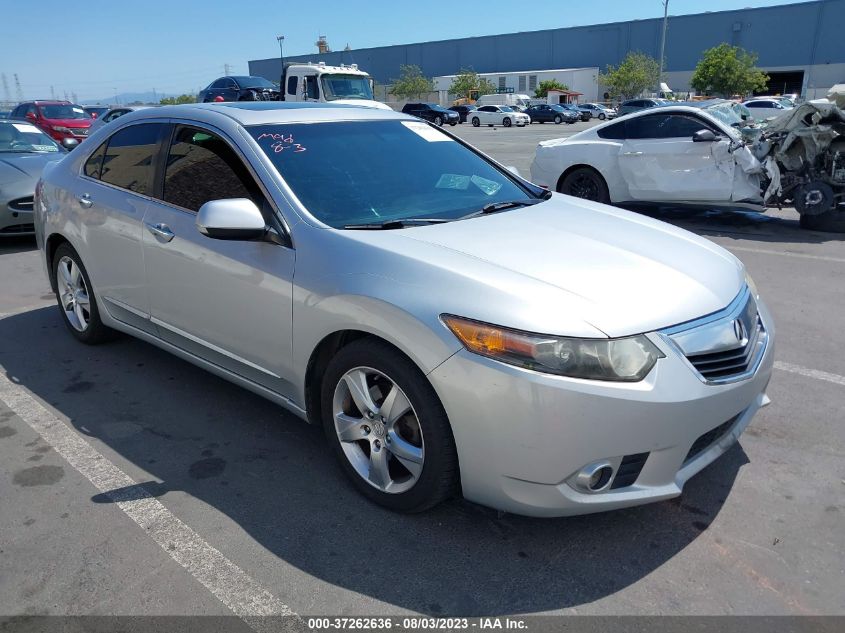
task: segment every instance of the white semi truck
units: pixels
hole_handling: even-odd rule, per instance
[[[359,69],[357,64],[334,66],[329,66],[322,62],[316,63],[291,63],[285,64],[281,80],[281,98],[286,101],[307,102],[324,102],[365,106],[391,110],[389,106],[374,99],[372,88],[372,79],[367,73]]]

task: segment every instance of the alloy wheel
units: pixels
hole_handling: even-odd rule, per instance
[[[63,310],[68,321],[73,328],[80,332],[85,332],[89,326],[91,315],[90,299],[85,280],[80,268],[74,260],[67,256],[63,256],[58,262],[56,275],[60,301]]]
[[[344,454],[358,475],[371,486],[385,493],[397,494],[407,491],[416,484],[422,472],[425,454],[422,430],[415,411],[404,391],[386,374],[368,367],[355,367],[344,374],[336,385],[333,398],[333,414],[334,426]]]

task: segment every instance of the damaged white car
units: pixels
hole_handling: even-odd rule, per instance
[[[566,194],[601,202],[628,206],[644,204],[700,205],[711,207],[741,208],[763,211],[767,205],[794,204],[801,215],[801,225],[808,229],[837,230],[845,214],[837,209],[845,193],[845,116],[834,104],[811,103],[792,110],[786,116],[772,121],[753,143],[749,144],[737,129],[694,106],[668,106],[635,113],[569,137],[540,142],[531,166],[531,179],[536,184]]]

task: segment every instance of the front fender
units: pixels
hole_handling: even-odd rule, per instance
[[[305,403],[305,384],[308,362],[314,350],[329,335],[342,331],[360,331],[376,336],[395,346],[411,359],[424,374],[430,373],[462,347],[460,343],[435,314],[419,317],[399,307],[387,298],[376,298],[354,293],[354,286],[368,284],[368,294],[373,294],[373,286],[383,282],[394,282],[369,275],[354,275],[355,279],[345,278],[342,283],[350,292],[332,295],[306,291],[301,288],[294,289],[293,324],[293,366],[300,371],[295,398],[298,403]]]

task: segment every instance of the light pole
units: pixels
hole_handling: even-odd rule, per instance
[[[114,100],[114,104],[117,105],[117,88],[115,87],[113,87]]]
[[[280,50],[280,62],[281,66],[280,75],[280,83],[281,85],[281,79],[284,75],[284,64],[283,45],[285,37],[284,35],[278,35],[276,38],[279,44]],[[280,85],[280,90],[282,90],[282,95],[283,93],[284,87]]]
[[[664,67],[665,48],[668,19],[668,8],[669,0],[661,0],[664,6],[664,15],[662,29],[659,64],[658,88],[657,92],[659,93],[661,88],[660,84],[662,80]]]

